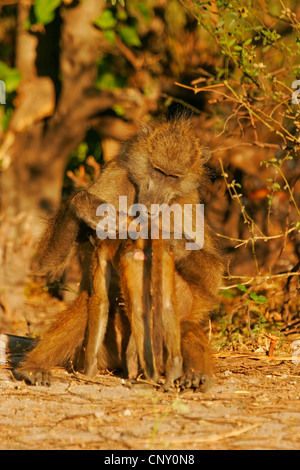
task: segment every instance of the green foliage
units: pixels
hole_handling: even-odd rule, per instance
[[[113,110],[116,114],[118,116],[124,116],[126,111],[125,112],[125,108],[121,105],[118,104],[114,105],[112,109],[113,109]]]
[[[122,39],[127,45],[132,46],[140,47],[141,46],[141,42],[136,29],[134,26],[127,26],[125,25],[121,27],[120,26],[119,33]]]
[[[115,70],[113,57],[108,55],[107,56],[99,60],[98,65],[98,76],[96,82],[96,87],[101,90],[113,90],[118,88],[122,88],[126,85],[127,77],[119,73]]]
[[[1,117],[1,130],[5,132],[7,130],[9,122],[12,116],[14,108],[13,101],[16,93],[15,93],[18,87],[21,80],[21,75],[18,69],[10,67],[4,63],[5,62],[0,61],[0,80],[4,81],[5,85],[6,97],[6,103],[4,106],[4,110]]]
[[[95,19],[94,24],[101,29],[105,30],[110,29],[114,29],[117,24],[117,20],[114,16],[112,11],[107,9],[102,12],[102,14],[99,18]]]
[[[140,47],[142,44],[138,32],[138,23],[135,18],[129,17],[125,9],[114,9],[105,9],[99,18],[95,19],[94,24],[103,31],[106,37],[113,43],[115,40],[115,34],[118,34],[124,43],[129,46]],[[147,14],[147,6],[143,6],[139,8],[143,15]]]
[[[101,163],[102,159],[101,141],[97,132],[96,133],[93,129],[89,129],[86,134],[84,141],[80,143],[78,147],[72,152],[70,156],[69,165],[68,169],[74,169],[77,162],[81,163],[85,162],[86,158],[92,154],[96,161]]]
[[[7,66],[4,62],[0,61],[0,79],[4,81],[6,88],[6,93],[10,93],[14,92],[17,88],[19,84],[21,79],[21,75],[18,69]]]
[[[280,2],[282,7],[278,16],[274,18],[272,27],[268,26],[263,18],[269,14],[267,10],[262,12],[259,2],[252,0],[248,0],[242,4],[237,0],[228,1],[222,0],[216,0],[217,17],[211,14],[215,10],[211,1],[194,2],[197,6],[193,12],[199,19],[199,25],[210,34],[211,40],[215,42],[220,54],[225,57],[216,70],[216,79],[230,79],[238,81],[242,84],[254,84],[260,89],[250,88],[246,90],[249,98],[256,98],[259,94],[278,102],[282,100],[286,91],[285,86],[291,87],[292,77],[299,75],[300,65],[300,23],[295,15]],[[289,34],[283,37],[279,32],[287,22],[290,27]],[[279,81],[273,73],[282,66],[283,70]],[[240,87],[234,86],[232,91]],[[285,105],[289,108],[289,102]]]
[[[236,208],[240,211],[240,218],[225,236],[231,248],[241,248],[256,259],[255,269],[260,274],[258,265],[266,252],[262,249],[256,258],[256,244],[265,245],[273,235],[273,243],[289,244],[290,238],[299,236],[300,226],[299,195],[293,185],[299,169],[300,129],[300,108],[291,102],[291,83],[300,76],[300,21],[296,13],[297,0],[262,1],[256,0],[192,0],[188,1],[172,0],[165,2],[158,0],[99,0],[104,8],[100,16],[94,19],[95,28],[100,29],[106,41],[101,41],[96,86],[99,90],[117,90],[130,85],[142,99],[149,96],[149,114],[153,111],[157,114],[176,101],[184,104],[181,92],[173,83],[200,79],[197,85],[190,87],[189,105],[205,117],[216,134],[233,137],[235,148],[241,145],[239,163],[228,155],[223,160],[226,171],[222,168],[229,200],[227,210],[230,217]],[[262,287],[254,288],[244,275],[239,281],[231,280],[235,287],[222,290],[221,304],[235,306],[228,317],[224,314],[222,327],[232,339],[238,338],[242,328],[235,323],[239,314],[246,322],[248,314],[254,315],[258,329],[263,325],[265,312],[270,312],[273,299]],[[17,69],[13,68],[16,41],[10,37],[6,44],[0,44],[3,60],[0,64],[0,79],[5,81],[7,92],[7,105],[1,109],[2,130],[6,130],[14,108],[13,103],[21,77]],[[31,3],[30,17],[26,25],[39,40],[47,42],[48,28],[42,27],[54,21],[62,8],[74,8],[81,0],[74,0],[71,5],[68,0],[36,0]],[[93,155],[98,163],[102,161],[101,142],[96,132],[89,130],[80,145],[71,153],[67,169],[75,174],[79,166],[88,172],[87,156]],[[235,170],[246,175],[248,183],[261,182],[266,194],[251,204],[247,191],[253,187],[237,176]],[[133,112],[123,100],[121,104],[115,104],[107,113],[131,122]],[[283,212],[282,194],[288,209],[282,216],[283,224],[277,219],[272,228],[271,211]],[[152,100],[162,82],[165,89],[173,90],[162,94],[156,101],[161,101],[156,109]],[[252,145],[256,147],[252,161],[242,153]],[[73,190],[71,179],[65,178],[64,192]],[[61,85],[61,70],[58,77],[51,77]],[[270,275],[275,266],[270,261]],[[259,153],[262,148],[261,169]],[[248,285],[239,284],[236,288],[236,282],[244,282]],[[267,221],[267,231],[262,221]],[[268,207],[264,213],[261,206]],[[200,101],[195,96],[199,91]],[[227,218],[236,221],[239,217]]]
[[[111,3],[114,7],[117,3],[117,2],[122,6],[124,7],[125,5],[125,0],[110,0]]]
[[[83,165],[86,175],[89,176],[91,172],[91,167],[85,162],[89,156],[93,156],[96,162],[102,164],[102,151],[101,140],[97,132],[90,128],[86,133],[84,140],[79,144],[77,148],[72,151],[69,157],[69,160],[66,169],[66,173],[69,171],[76,173],[79,166]],[[73,183],[69,179],[65,174],[65,178],[63,190],[64,195],[69,195],[70,192],[74,191]]]
[[[222,297],[225,299],[234,299],[236,295],[233,289],[225,289],[223,290],[222,291]]]
[[[235,76],[243,82],[253,81],[263,74],[265,78],[279,62],[276,61],[262,61],[263,55],[272,48],[283,56],[287,51],[292,52],[284,42],[280,41],[281,35],[274,29],[266,27],[261,18],[257,3],[251,0],[241,3],[236,0],[229,2],[221,0],[217,0],[216,4],[218,8],[219,16],[219,20],[215,25],[211,20],[211,15],[205,6],[205,2],[200,4],[200,10],[199,19],[202,26],[207,29],[218,45],[220,49],[220,53],[230,59],[230,62],[224,62],[225,68],[219,70],[219,76]],[[234,64],[234,69],[230,68]]]
[[[52,22],[54,20],[55,16],[55,10],[60,6],[61,2],[61,0],[35,0],[33,5],[33,9],[37,23],[45,25]]]
[[[268,302],[268,300],[265,296],[256,294],[255,292],[251,292],[245,285],[239,284],[238,283],[237,287],[239,290],[249,295],[249,297],[248,301],[251,300],[255,302],[260,305],[266,303],[264,302]]]
[[[137,18],[130,13],[128,6],[120,2],[111,2],[112,6],[103,10],[100,16],[94,20],[95,26],[101,30],[108,41],[114,46],[116,42],[116,37],[123,42],[126,47],[134,47],[141,48],[142,44],[139,34],[139,24]],[[127,70],[121,72],[119,64],[116,67],[117,58],[111,54],[107,54],[98,61],[98,75],[96,83],[97,88],[101,90],[112,90],[125,87],[127,82]],[[147,22],[149,19],[149,11],[146,5],[138,3],[135,12],[137,16],[141,15],[143,21]],[[124,115],[124,110],[118,107],[114,110],[118,116]]]
[[[62,0],[34,0],[34,1],[31,7],[29,15],[25,23],[25,28],[29,30],[35,25],[46,25],[52,22],[55,18],[56,10],[61,6]]]

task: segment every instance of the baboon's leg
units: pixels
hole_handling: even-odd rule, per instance
[[[175,268],[173,256],[169,250],[167,244],[161,239],[156,240],[152,240],[152,268],[151,287],[153,307],[153,341],[154,357],[160,370],[163,357],[163,345],[166,353],[166,363],[165,367],[166,381],[163,387],[167,390],[173,383],[177,379],[182,376],[182,364],[180,338],[180,331],[179,320],[176,303],[175,286]]]
[[[198,290],[192,284],[188,285],[185,281],[181,280],[182,284],[182,288],[186,285],[185,289],[181,289],[180,293],[177,297],[179,304],[181,339],[181,348],[183,363],[183,374],[180,380],[180,384],[181,388],[191,388],[206,391],[209,387],[211,383],[213,374],[213,365],[211,353],[206,332],[203,325],[208,325],[209,315],[213,308],[213,303],[214,299],[207,295],[203,288]]]
[[[85,358],[84,371],[86,375],[93,376],[97,374],[98,370],[98,352],[103,344],[107,326],[109,311],[109,287],[111,275],[111,255],[108,249],[107,242],[103,242],[101,245],[96,247],[94,253],[92,269],[93,274],[92,287],[92,291],[88,306],[88,335]]]
[[[181,347],[183,362],[183,368],[184,372],[180,380],[180,386],[183,388],[192,388],[199,389],[202,391],[206,391],[211,384],[213,372],[213,366],[211,354],[206,336],[200,325],[192,321],[183,321],[181,324]]]
[[[121,287],[125,302],[127,312],[131,326],[132,336],[130,339],[127,352],[127,359],[129,376],[133,376],[136,371],[135,356],[136,352],[141,368],[147,377],[153,378],[155,373],[152,351],[151,338],[151,320],[150,278],[151,274],[150,261],[146,256],[143,251],[138,248],[133,251],[129,251],[122,255],[120,262],[120,269]]]
[[[176,263],[177,279],[181,279],[180,286],[176,289],[179,311],[181,334],[181,349],[183,361],[183,373],[180,384],[182,388],[192,388],[199,389],[203,391],[207,390],[212,379],[213,373],[213,365],[209,346],[207,336],[203,327],[208,325],[209,316],[217,303],[217,297],[219,286],[221,282],[223,269],[223,260],[217,251],[204,250],[199,250],[191,251],[189,255]]]
[[[135,378],[138,376],[139,370],[139,363],[136,345],[135,340],[133,334],[131,334],[130,337],[126,351],[126,357],[127,373],[129,378]]]

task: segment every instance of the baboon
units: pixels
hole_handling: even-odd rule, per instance
[[[127,196],[129,206],[135,202],[143,204],[151,216],[152,205],[175,204],[183,208],[187,204],[196,205],[200,203],[200,196],[205,187],[206,177],[205,164],[209,158],[209,150],[195,134],[192,122],[183,118],[156,124],[149,124],[134,137],[124,144],[119,156],[104,168],[99,178],[89,190],[76,193],[51,223],[40,243],[36,261],[42,272],[53,277],[62,273],[72,250],[82,246],[82,238],[96,229],[100,218],[96,215],[97,207],[103,203],[110,203],[118,210],[119,195]],[[203,327],[215,305],[223,270],[222,256],[211,229],[205,220],[203,248],[187,251],[186,246],[186,237],[169,239],[164,253],[169,253],[173,263],[174,289],[169,286],[171,298],[176,308],[180,329],[180,344],[182,363],[181,387],[205,390],[209,385],[212,373],[211,357]],[[87,324],[88,308],[91,312],[94,297],[92,293],[92,275],[87,274],[89,262],[85,261],[85,272],[82,277],[81,292],[77,300],[43,337],[18,370],[33,383],[48,376],[51,367],[73,357],[82,344]],[[130,363],[131,342],[129,325],[122,309],[116,303],[113,295],[108,301],[110,311],[103,344],[98,352],[98,367],[112,366],[112,358],[118,358],[120,366]],[[132,254],[120,258],[121,280],[110,283],[110,292],[113,286],[118,293],[122,285],[128,290],[128,286],[133,285],[137,276],[134,269],[135,260]],[[162,335],[166,339],[171,333],[162,322],[165,315],[159,315],[158,320],[152,323],[158,334],[153,333],[153,342]],[[112,331],[121,340],[123,346],[113,349],[108,340]],[[169,274],[160,278],[160,294],[164,302],[165,287],[169,280]],[[164,359],[160,341],[155,349],[160,369]],[[137,320],[131,317],[131,327],[137,328],[136,339],[140,332]],[[94,369],[92,362],[87,359],[85,370]],[[130,294],[125,305],[134,313],[135,305],[130,307]],[[107,246],[113,247],[116,240],[106,240]],[[129,342],[126,355],[124,359],[124,343]],[[168,295],[165,308],[170,306]],[[170,231],[176,228],[173,220]],[[94,255],[102,251],[94,248]],[[153,257],[153,268],[157,260]],[[125,263],[129,258],[132,263]]]

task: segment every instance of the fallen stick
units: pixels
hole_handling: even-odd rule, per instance
[[[271,360],[276,360],[285,361],[283,360],[290,361],[295,360],[295,358],[291,355],[277,356],[273,355],[273,356],[264,355],[249,353],[229,353],[223,352],[225,353],[214,353],[211,355],[215,358],[244,358],[242,357],[253,359],[262,359],[270,361]]]
[[[168,440],[168,444],[185,444],[194,443],[192,444],[199,443],[211,443],[238,436],[261,426],[261,422],[256,424],[249,425],[239,429],[233,430],[228,432],[217,434],[213,434],[208,436],[180,438],[174,438]]]

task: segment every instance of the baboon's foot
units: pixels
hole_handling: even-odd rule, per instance
[[[183,373],[182,364],[182,360],[181,356],[176,356],[172,358],[172,362],[167,367],[166,375],[166,379],[164,383],[161,388],[161,390],[166,391],[167,391],[174,386],[176,380],[180,379]]]
[[[86,360],[84,366],[84,374],[88,377],[93,377],[97,375],[99,371],[98,372],[98,367],[97,358],[93,359],[95,360],[90,361]]]
[[[15,371],[15,377],[19,380],[25,380],[25,382],[29,385],[35,385],[50,386],[52,382],[52,376],[50,372],[48,371],[36,368],[32,369],[26,369],[21,367]]]
[[[198,390],[202,392],[205,392],[210,388],[212,380],[212,377],[209,375],[200,371],[195,371],[191,369],[188,371],[180,378],[179,383],[181,390],[187,389],[191,389]]]

